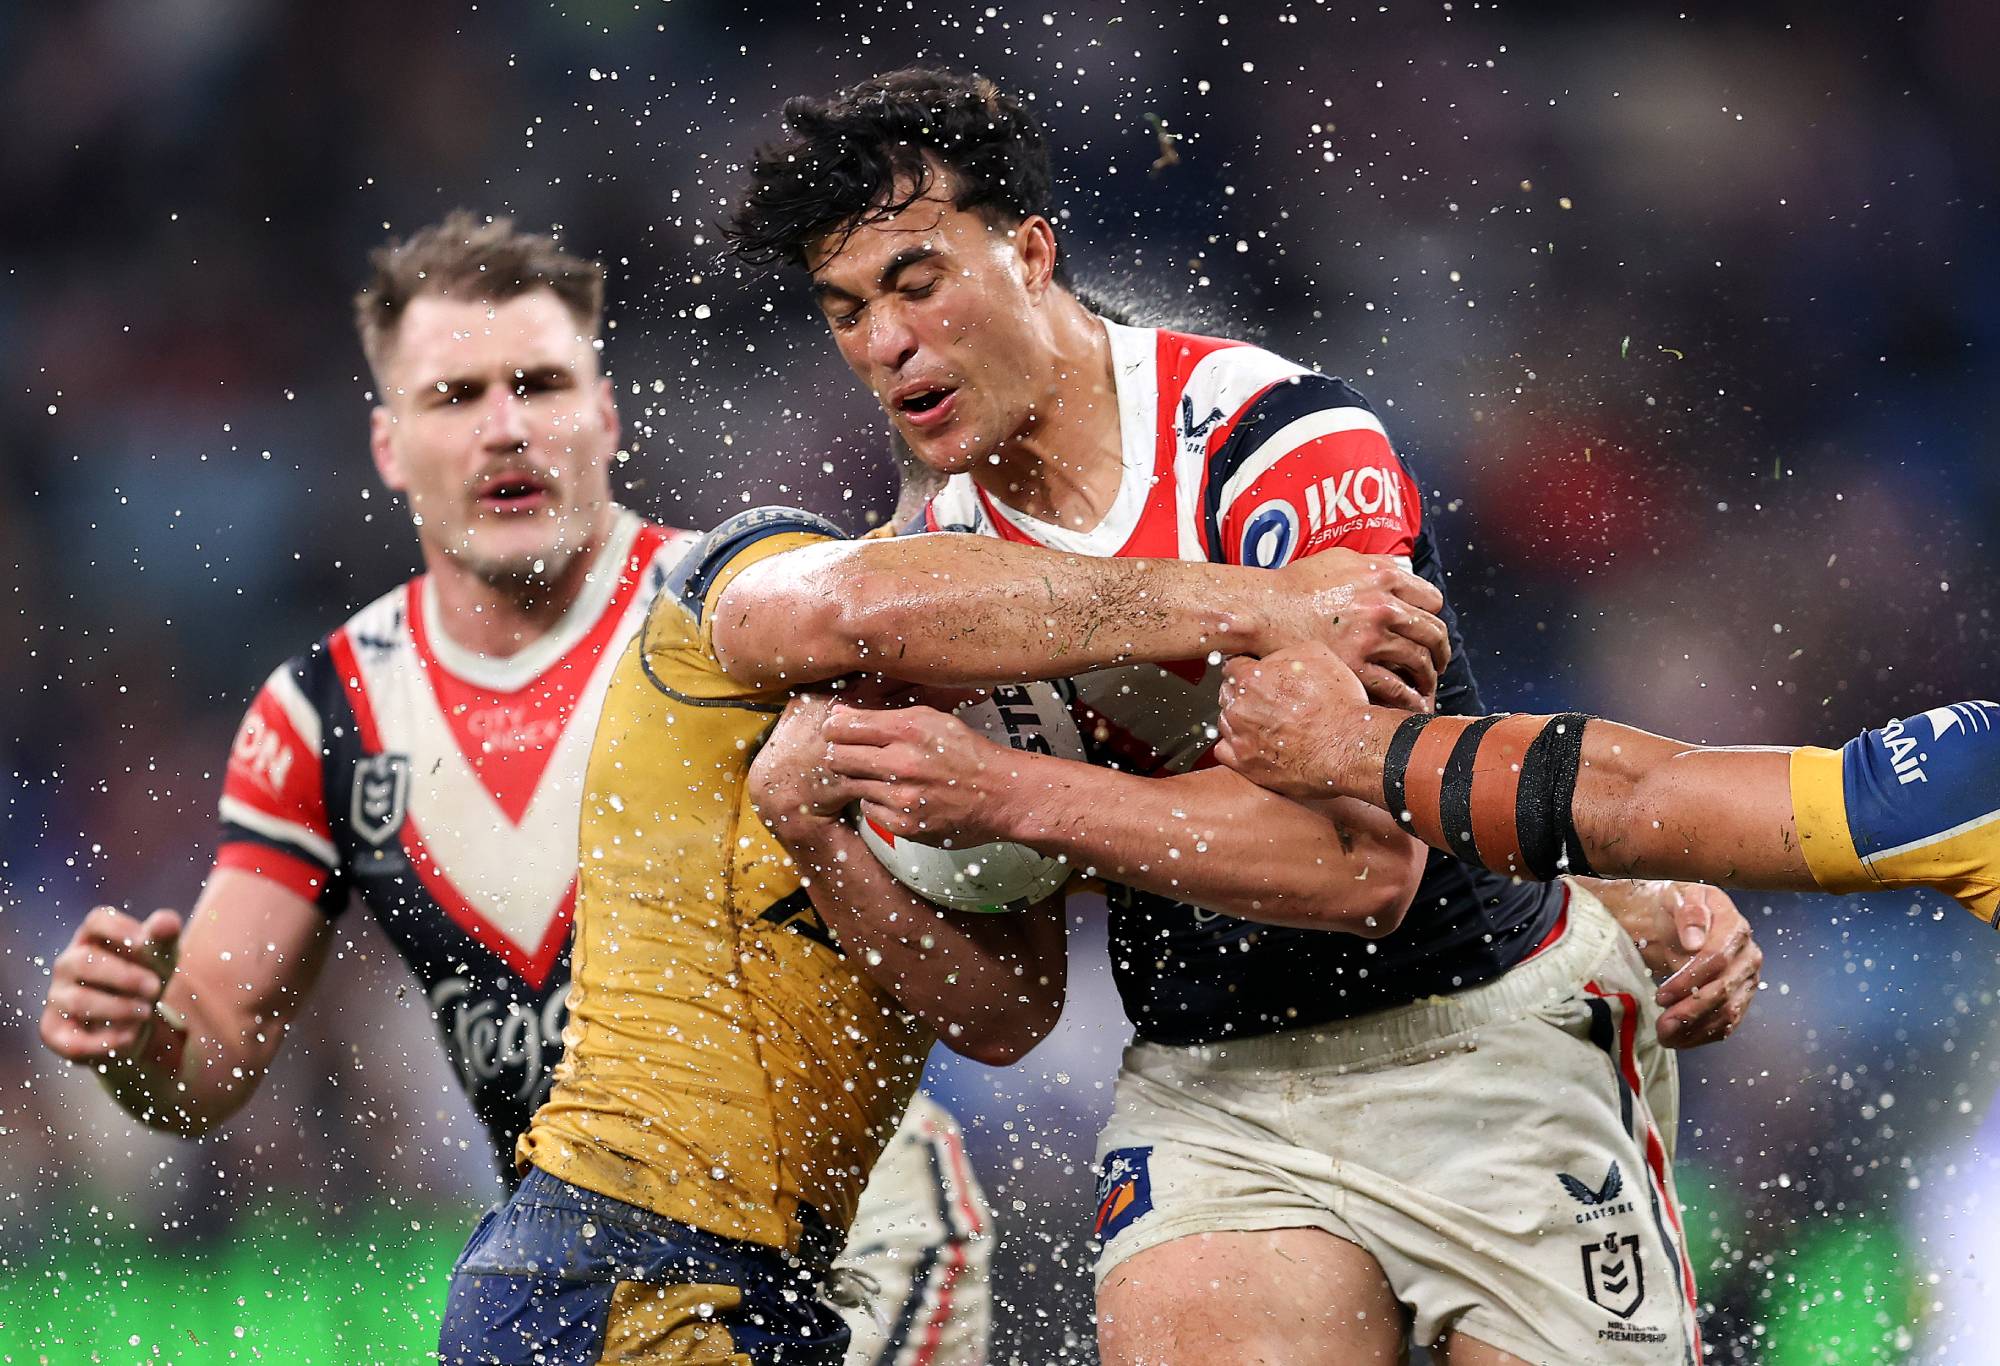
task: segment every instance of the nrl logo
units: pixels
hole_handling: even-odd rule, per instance
[[[1630,1319],[1642,1303],[1644,1296],[1643,1266],[1636,1235],[1621,1235],[1613,1231],[1602,1241],[1585,1244],[1581,1249],[1587,1297],[1594,1303],[1620,1318]]]
[[[407,756],[399,754],[377,754],[364,757],[356,766],[350,813],[352,827],[366,842],[379,847],[397,835],[404,822],[409,791],[409,762]]]

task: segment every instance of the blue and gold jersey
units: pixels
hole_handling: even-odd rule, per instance
[[[1942,707],[1864,733],[1838,751],[1805,747],[1794,752],[1790,772],[1794,811],[1802,849],[1815,880],[1827,891],[1849,892],[1888,888],[1932,887],[1951,895],[1981,920],[1993,924],[2000,901],[2000,703],[1975,700]]]
[[[612,674],[584,778],[569,1020],[551,1094],[519,1144],[518,1157],[564,1182],[725,1238],[802,1253],[823,1227],[843,1235],[866,1177],[910,1098],[933,1038],[842,953],[819,922],[792,862],[757,815],[746,789],[751,760],[788,700],[785,689],[753,690],[728,677],[713,654],[711,609],[733,576],[754,562],[840,534],[822,519],[785,509],[757,509],[726,522],[696,543],[671,576]]]

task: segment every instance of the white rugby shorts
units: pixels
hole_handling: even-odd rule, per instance
[[[920,1093],[869,1176],[846,1247],[833,1266],[834,1302],[853,1333],[844,1366],[986,1366],[991,1316],[989,1269],[993,1228],[985,1197],[965,1156],[961,1130],[951,1113]]]
[[[1222,1044],[1186,1048],[1137,1043],[1125,1051],[1112,1118],[1099,1139],[1098,1284],[1129,1257],[1179,1238],[1211,1232],[1319,1228],[1372,1252],[1411,1315],[1413,1342],[1432,1345],[1454,1330],[1534,1362],[1694,1366],[1700,1359],[1695,1290],[1671,1174],[1678,1096],[1674,1056],[1656,1042],[1654,986],[1635,947],[1595,896],[1572,885],[1560,938],[1498,979],[1454,994],[1335,1023]]]

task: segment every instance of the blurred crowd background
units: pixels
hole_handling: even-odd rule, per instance
[[[86,0],[0,11],[0,899],[0,1361],[411,1360],[431,1338],[450,1258],[498,1183],[400,962],[357,914],[273,1082],[221,1138],[190,1146],[141,1133],[34,1038],[49,962],[89,904],[188,907],[207,868],[221,764],[242,706],[270,668],[414,570],[415,539],[365,458],[368,382],[347,309],[369,248],[461,205],[549,228],[611,269],[607,350],[632,450],[625,500],[664,521],[702,528],[749,503],[798,502],[860,529],[885,515],[892,488],[878,416],[840,367],[796,279],[745,276],[719,256],[714,224],[781,100],[921,58],[978,68],[1033,99],[1054,141],[1063,242],[1079,277],[1154,314],[1187,315],[1347,377],[1373,399],[1425,487],[1488,702],[1502,708],[1580,707],[1707,742],[1825,742],[1943,701],[1992,694],[2000,322],[1994,123],[2000,8],[1975,0],[1851,6],[1414,2],[764,4],[677,0],[286,5],[272,0]],[[1768,953],[1767,991],[1737,1039],[1684,1059],[1683,1176],[1715,1361],[1991,1361],[1999,1169],[1993,935],[1942,901],[1745,898]],[[1060,1035],[1014,1070],[934,1064],[933,1086],[961,1111],[1000,1219],[996,1362],[1090,1361],[1090,1149],[1125,1033],[1102,963],[1099,904],[1082,901],[1071,1007]]]

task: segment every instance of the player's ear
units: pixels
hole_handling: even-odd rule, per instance
[[[407,481],[392,439],[394,419],[386,404],[378,404],[370,413],[370,451],[379,476],[385,486],[393,492],[401,493],[407,490]]]
[[[597,401],[600,409],[600,419],[610,438],[610,443],[614,448],[618,445],[621,434],[621,423],[616,403],[614,385],[607,375],[598,381]]]
[[[1023,267],[1023,282],[1031,298],[1039,300],[1053,282],[1057,258],[1057,245],[1052,226],[1042,215],[1031,215],[1014,230],[1015,247]]]

